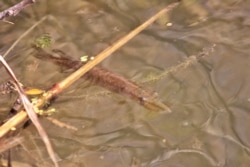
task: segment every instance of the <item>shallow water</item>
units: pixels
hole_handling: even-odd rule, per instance
[[[58,111],[53,117],[68,124],[79,128],[77,132],[55,126],[44,118],[42,122],[52,141],[59,160],[60,166],[123,167],[127,166],[134,167],[148,166],[157,167],[173,166],[214,167],[232,167],[239,166],[246,167],[250,162],[250,135],[248,131],[250,116],[248,112],[250,108],[250,86],[249,71],[250,59],[249,53],[250,17],[250,2],[242,0],[227,0],[220,2],[215,0],[205,1],[190,1],[186,0],[170,14],[166,14],[103,62],[101,66],[158,92],[160,99],[171,107],[173,113],[155,113],[144,108],[126,97],[117,94],[111,93],[104,88],[89,84],[81,79],[64,92],[51,106]],[[152,1],[143,0],[135,1],[103,0],[85,1],[75,0],[70,3],[66,1],[39,1],[34,5],[10,20],[14,25],[2,22],[0,28],[0,50],[2,55],[17,38],[44,16],[50,15],[23,39],[19,43],[6,57],[11,66],[21,82],[25,85],[35,87],[46,88],[70,74],[64,72],[53,63],[37,59],[33,56],[34,52],[31,47],[36,38],[44,34],[50,34],[53,39],[53,43],[48,50],[56,48],[62,50],[75,59],[79,59],[84,55],[94,56],[154,14],[171,1]],[[43,144],[35,131],[34,127],[31,126],[22,133],[28,139],[20,147],[13,149],[13,161],[40,166],[47,166],[51,165]],[[13,96],[1,96],[1,117],[5,116],[12,105]],[[0,83],[9,78],[2,67]],[[203,57],[198,59],[194,58],[202,53]],[[172,26],[166,26],[168,22],[172,22]]]

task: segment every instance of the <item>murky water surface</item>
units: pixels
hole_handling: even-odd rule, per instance
[[[41,119],[52,141],[62,167],[84,167],[128,167],[162,167],[169,166],[182,167],[186,166],[199,167],[233,167],[237,166],[246,167],[250,164],[250,133],[248,129],[250,125],[250,56],[249,41],[250,31],[250,3],[246,0],[226,0],[220,1],[184,0],[180,6],[162,17],[101,64],[101,66],[158,92],[160,99],[171,107],[173,113],[155,113],[144,108],[126,97],[110,92],[104,88],[87,83],[82,78],[64,92],[51,106],[58,112],[51,117],[76,127],[79,131],[74,131],[58,127],[45,119]],[[50,1],[43,0],[28,8],[16,17],[8,20],[16,24],[1,22],[0,31],[0,49],[2,54],[29,28],[44,17],[46,17],[38,26],[19,42],[17,46],[7,55],[6,59],[20,80],[24,85],[46,89],[56,82],[61,80],[70,74],[66,72],[51,62],[40,60],[34,57],[34,50],[31,46],[37,38],[49,33],[54,43],[46,50],[59,49],[78,61],[84,55],[93,56],[112,44],[172,1],[128,0],[103,0],[85,1],[81,0],[65,1]],[[20,147],[13,149],[13,161],[30,166],[50,166],[51,164],[45,149],[34,127],[30,127],[22,133],[27,139]],[[0,114],[3,119],[11,107],[14,100],[14,95],[1,96]],[[3,82],[10,78],[2,67],[0,81]],[[1,3],[1,11],[9,5]],[[203,53],[203,58],[195,58]]]

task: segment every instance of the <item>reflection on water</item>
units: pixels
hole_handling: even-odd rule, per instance
[[[174,166],[212,167],[219,166],[247,166],[250,162],[250,134],[248,130],[250,116],[248,112],[250,108],[249,68],[250,63],[249,48],[249,13],[250,3],[244,0],[206,1],[185,1],[169,15],[165,15],[109,58],[103,62],[102,66],[157,91],[161,99],[172,106],[173,114],[150,112],[131,100],[116,94],[109,92],[104,88],[87,84],[81,79],[60,96],[52,106],[58,111],[53,117],[80,129],[76,132],[58,127],[44,119],[42,121],[50,136],[58,156],[61,166],[94,166],[98,167],[111,166],[121,167],[126,166],[136,167],[145,166],[153,166],[157,167]],[[158,11],[171,1],[158,1],[141,0],[135,1],[103,0],[85,1],[75,0],[70,3],[66,1],[40,1],[14,18],[10,18],[14,25],[2,22],[0,27],[1,37],[0,45],[1,55],[26,30],[45,15],[51,15],[16,46],[6,58],[22,83],[28,86],[46,88],[68,75],[52,63],[39,60],[32,56],[33,51],[31,46],[38,37],[44,34],[49,34],[53,39],[53,43],[48,50],[55,48],[62,50],[76,59],[85,55],[94,56]],[[20,147],[13,149],[13,161],[29,164],[40,164],[40,166],[48,166],[48,157],[41,141],[37,134],[29,134],[36,132],[31,125],[24,134],[28,140]],[[10,96],[1,96],[1,116],[2,118],[11,106]],[[1,83],[9,78],[1,67]],[[194,58],[202,52],[206,54],[201,59]]]

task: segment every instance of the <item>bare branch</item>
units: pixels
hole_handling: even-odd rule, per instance
[[[36,0],[24,0],[15,5],[1,12],[0,13],[0,20],[2,20],[7,17],[11,16],[15,16],[22,10],[28,6],[36,2],[34,1]]]

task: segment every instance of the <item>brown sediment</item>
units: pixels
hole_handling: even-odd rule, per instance
[[[168,106],[167,106],[161,102],[157,98],[157,93],[153,91],[147,89],[119,75],[109,71],[106,69],[98,67],[94,67],[86,73],[84,77],[89,80],[93,82],[93,83],[103,87],[113,92],[127,96],[132,99],[136,101],[140,104],[149,109],[155,111],[162,111],[171,112],[171,111]],[[76,70],[81,67],[84,63],[80,61],[72,60],[62,51],[56,49],[52,50],[52,54],[47,53],[43,49],[35,47],[35,48],[38,52],[34,55],[38,58],[41,59],[49,60],[65,68],[69,69]],[[53,53],[58,55],[53,55]]]

